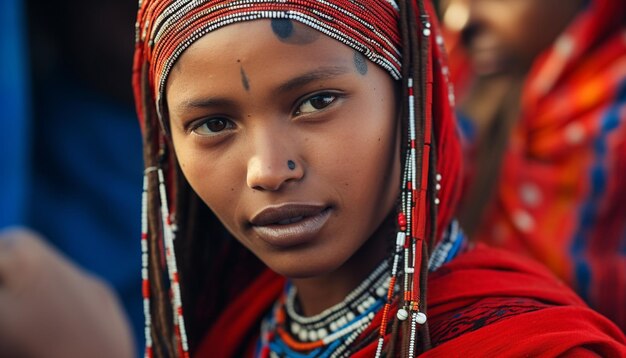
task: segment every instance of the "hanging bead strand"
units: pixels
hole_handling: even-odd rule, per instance
[[[170,279],[172,295],[172,305],[173,311],[175,332],[179,339],[180,343],[179,351],[182,357],[189,357],[188,348],[188,344],[184,321],[180,288],[179,277],[174,249],[174,244],[175,234],[172,225],[167,198],[167,194],[164,177],[162,169],[158,168],[158,172],[160,196],[161,202],[161,209],[163,229],[163,236],[166,254],[166,262]]]
[[[144,173],[142,195],[141,224],[141,239],[142,261],[142,268],[141,272],[142,276],[142,290],[144,317],[145,350],[144,355],[145,358],[152,358],[152,338],[151,334],[152,330],[150,308],[150,289],[148,260],[148,209],[147,205],[148,189],[148,175],[157,168],[151,167],[145,170]]]

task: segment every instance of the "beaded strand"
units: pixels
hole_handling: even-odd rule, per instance
[[[172,224],[168,206],[166,189],[164,177],[162,169],[158,168],[159,189],[163,230],[163,234],[166,256],[166,262],[170,279],[172,295],[172,304],[174,321],[175,333],[180,342],[179,352],[184,358],[189,358],[187,336],[184,321],[180,288],[179,277],[174,249],[175,230]]]
[[[151,333],[152,329],[151,323],[150,304],[150,287],[148,265],[149,265],[148,254],[148,210],[147,206],[148,188],[148,175],[156,169],[155,167],[149,167],[144,172],[142,195],[141,224],[141,239],[142,261],[142,267],[141,271],[142,277],[142,293],[143,301],[145,346],[144,358],[152,358],[152,337]]]

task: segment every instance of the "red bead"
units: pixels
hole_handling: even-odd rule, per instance
[[[406,229],[407,219],[406,221],[406,216],[402,212],[398,214],[398,224],[402,230]]]

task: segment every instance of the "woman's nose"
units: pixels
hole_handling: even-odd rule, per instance
[[[290,182],[296,182],[303,178],[304,174],[304,168],[302,162],[298,160],[298,157],[293,150],[276,138],[269,138],[268,140],[262,141],[256,145],[254,153],[248,162],[247,173],[247,185],[251,188],[256,190],[271,191],[278,191]]]

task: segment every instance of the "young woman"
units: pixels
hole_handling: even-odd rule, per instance
[[[608,321],[590,310],[572,293],[534,264],[482,247],[468,248],[453,218],[458,193],[460,153],[450,105],[451,91],[446,80],[440,40],[429,5],[413,1],[310,1],[296,0],[180,1],[142,1],[138,14],[134,81],[136,100],[145,140],[146,184],[143,235],[147,356],[247,357],[302,357],[454,355],[499,355],[624,354],[624,336]]]

